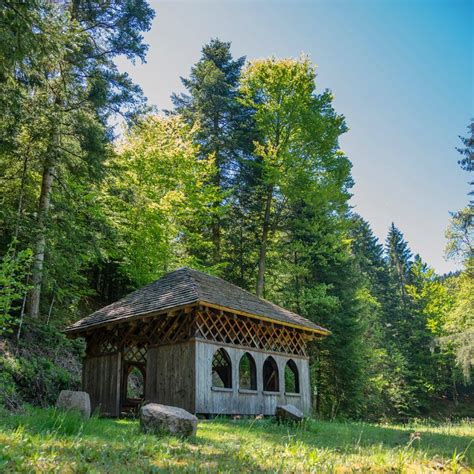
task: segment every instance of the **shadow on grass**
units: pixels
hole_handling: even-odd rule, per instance
[[[451,458],[454,452],[461,453],[467,449],[471,440],[470,436],[436,432],[428,426],[421,427],[417,435],[414,427],[391,427],[361,423],[333,423],[310,420],[301,426],[278,425],[269,419],[259,421],[218,419],[200,423],[197,436],[188,440],[170,437],[158,437],[141,433],[136,420],[120,420],[92,418],[84,421],[79,415],[50,410],[32,410],[24,415],[0,416],[0,430],[6,438],[12,451],[12,463],[34,450],[39,458],[51,450],[57,453],[58,462],[73,463],[78,469],[90,466],[109,471],[124,472],[131,470],[151,472],[155,470],[216,471],[231,471],[240,470],[253,472],[267,469],[274,454],[284,452],[287,447],[296,446],[305,452],[316,451],[337,461],[337,457],[351,454],[369,456],[379,450],[402,450],[408,447],[430,459],[436,457]],[[462,462],[474,465],[474,443]],[[278,465],[273,470],[278,471]]]
[[[246,439],[264,440],[273,444],[281,444],[287,442],[300,442],[309,449],[325,449],[345,454],[358,454],[362,448],[383,447],[389,449],[411,448],[430,457],[440,456],[446,458],[451,458],[454,452],[458,453],[465,453],[465,460],[470,466],[474,465],[474,445],[473,438],[468,435],[441,433],[430,430],[430,426],[424,426],[417,429],[411,426],[401,427],[390,427],[361,423],[319,422],[313,419],[301,426],[292,426],[278,425],[268,420],[259,423],[246,422],[218,421],[223,436],[231,434],[237,428],[246,432]]]
[[[137,420],[103,419],[94,417],[85,421],[80,415],[49,409],[47,410],[34,410],[26,415],[0,416],[0,472],[4,460],[11,472],[22,471],[25,466],[16,463],[26,459],[48,459],[49,454],[54,453],[54,469],[70,466],[79,471],[90,468],[97,469],[101,472],[155,472],[184,470],[189,471],[235,471],[237,467],[249,472],[261,470],[259,464],[254,461],[251,456],[243,456],[238,451],[223,449],[224,443],[210,442],[200,435],[186,440],[169,436],[157,436],[150,434],[144,434],[140,431]],[[8,440],[8,451],[2,460],[1,443]],[[35,466],[39,470],[49,470],[52,466]]]

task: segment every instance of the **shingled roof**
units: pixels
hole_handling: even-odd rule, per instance
[[[199,271],[184,267],[172,272],[115,302],[97,311],[66,328],[65,333],[79,333],[97,327],[138,317],[163,313],[174,308],[198,304],[207,305],[229,310],[248,316],[271,321],[325,335],[331,332],[301,316],[254,295],[220,278]]]

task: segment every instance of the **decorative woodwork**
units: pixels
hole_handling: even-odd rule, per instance
[[[201,307],[193,311],[184,310],[163,316],[125,323],[108,328],[102,328],[94,330],[87,338],[87,356],[93,356],[111,354],[121,351],[126,362],[146,362],[146,354],[149,347],[166,344],[181,342],[195,338],[216,342],[257,349],[264,351],[306,356],[306,341],[312,337],[302,331],[276,324],[272,324],[224,311],[206,307]]]
[[[303,356],[306,356],[306,340],[308,337],[302,332],[282,325],[268,324],[252,319],[234,315],[230,313],[209,308],[204,308],[201,310],[196,311],[196,316],[197,336],[203,339],[245,347],[260,349],[265,351],[278,352]]]

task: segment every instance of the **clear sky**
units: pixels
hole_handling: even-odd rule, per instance
[[[362,1],[358,0],[292,1],[195,1],[151,2],[156,11],[156,18],[146,39],[150,46],[146,64],[131,65],[124,60],[119,63],[143,89],[150,103],[161,109],[170,108],[169,94],[183,90],[178,76],[188,76],[191,65],[199,59],[202,45],[215,37],[232,42],[233,57],[245,56],[249,59],[271,56],[286,57],[307,53],[318,67],[317,88],[333,90],[337,112],[345,115],[350,129],[341,139],[341,147],[352,161],[355,184],[351,201],[356,211],[369,221],[376,235],[383,241],[392,220],[403,231],[413,252],[418,253],[439,272],[457,269],[456,263],[444,261],[443,252],[445,244],[444,232],[448,224],[449,212],[463,208],[468,202],[468,175],[457,166],[458,154],[455,149],[460,143],[457,135],[466,135],[466,128],[474,112],[473,56],[474,2],[467,0]]]

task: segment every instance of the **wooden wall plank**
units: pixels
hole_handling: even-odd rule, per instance
[[[232,373],[233,379],[232,390],[213,390],[211,372],[213,354],[220,348],[217,344],[210,344],[196,340],[196,413],[209,414],[274,415],[277,404],[291,403],[307,414],[311,411],[311,400],[309,380],[309,363],[307,359],[292,357],[288,355],[272,355],[278,365],[280,389],[278,393],[273,394],[263,393],[263,364],[268,355],[261,351],[255,351],[227,346],[222,346],[228,353],[232,363]],[[257,377],[257,393],[239,392],[239,375],[238,371],[240,359],[246,352],[252,355],[256,363]],[[299,396],[285,394],[284,385],[284,371],[286,363],[290,358],[294,361],[298,369],[300,384],[300,392]]]
[[[154,347],[149,348],[147,356],[146,387],[145,397],[146,401],[181,407],[192,413],[195,412],[195,341],[186,342]]]
[[[82,384],[83,390],[89,393],[92,411],[99,410],[100,415],[111,416],[119,416],[120,412],[120,392],[119,388],[120,380],[120,353],[112,354],[94,357],[88,357],[84,359],[83,378]]]

